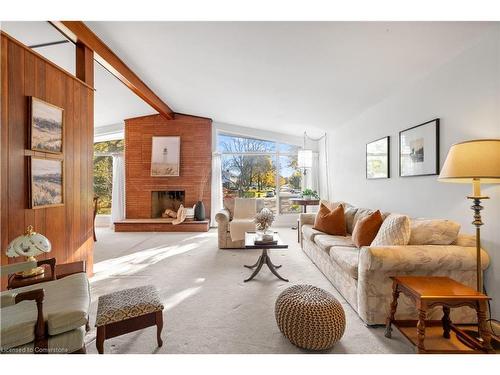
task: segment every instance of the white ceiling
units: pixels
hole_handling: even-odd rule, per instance
[[[301,135],[304,130],[322,130],[337,126],[369,107],[379,102],[404,85],[430,72],[471,45],[492,27],[494,23],[453,22],[202,22],[85,22],[89,27],[112,48],[174,111],[209,117],[216,121]]]
[[[390,95],[407,84],[424,76],[472,45],[498,23],[486,22],[110,22],[85,22],[107,44],[176,112],[209,117],[215,121],[285,133],[300,135],[306,130],[313,135],[339,125]],[[95,127],[120,123],[126,118],[154,113],[153,109],[136,96],[101,66],[96,64]],[[63,39],[47,22],[3,22],[1,27],[25,44],[34,44]],[[39,52],[69,71],[74,73],[74,45],[68,44],[38,48]]]
[[[110,73],[95,61],[94,68],[95,72],[94,81],[95,93],[94,124],[96,128],[112,124],[123,123],[124,119],[148,114],[157,113],[151,107],[133,93]],[[1,22],[0,28],[26,45],[32,45],[57,41],[65,39],[55,28],[45,21],[38,21],[34,22]],[[37,48],[34,50],[69,72],[75,75],[75,45],[71,43]]]

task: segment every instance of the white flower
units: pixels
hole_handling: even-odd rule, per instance
[[[271,226],[274,221],[274,216],[272,211],[267,208],[264,208],[255,216],[254,221],[258,230],[266,230]]]

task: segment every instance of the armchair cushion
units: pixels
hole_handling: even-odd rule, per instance
[[[48,334],[52,336],[78,328],[86,324],[89,311],[90,299],[90,293],[88,280],[86,274],[79,273],[57,280],[28,286],[9,291],[2,292],[2,300],[4,295],[18,293],[43,288],[45,293],[43,304],[44,317],[47,323]],[[32,301],[23,301],[17,304],[1,308],[1,345],[2,349],[14,347],[33,341],[35,325],[37,318],[37,311],[36,304]]]
[[[235,198],[234,211],[233,219],[249,219],[254,217],[256,213],[256,200],[252,198]]]
[[[2,351],[34,341],[35,337],[35,326],[37,319],[37,312],[36,303],[33,301],[23,301],[15,305],[11,305],[6,307],[2,307],[1,312],[1,322],[0,343],[0,347]]]

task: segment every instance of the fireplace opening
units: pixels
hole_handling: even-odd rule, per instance
[[[178,210],[181,204],[184,204],[184,199],[185,195],[184,191],[152,191],[151,202],[151,218],[161,218],[163,213],[166,209],[170,209],[176,211]]]

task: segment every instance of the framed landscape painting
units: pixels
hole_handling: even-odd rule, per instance
[[[63,160],[53,159],[44,159],[31,156],[30,159],[30,208],[34,209],[41,208],[60,206],[64,204],[64,183]]]
[[[31,111],[30,142],[31,150],[38,151],[61,154],[63,151],[63,109],[39,99],[35,97],[31,97]]]
[[[152,136],[152,143],[151,170],[151,176],[158,177],[166,177],[179,176],[180,164],[180,136]]]
[[[439,174],[439,119],[435,119],[424,123],[402,131],[399,134],[399,173],[401,177],[422,176],[436,175]]]
[[[390,178],[390,137],[388,136],[366,144],[366,179],[383,179]]]

